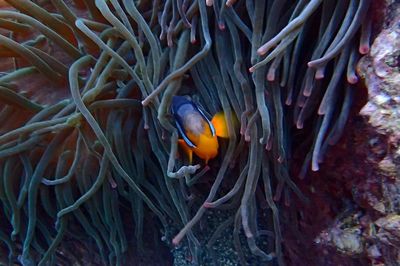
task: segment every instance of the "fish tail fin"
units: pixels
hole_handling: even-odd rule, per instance
[[[218,137],[227,138],[229,137],[228,129],[224,112],[221,111],[221,112],[216,113],[212,119],[211,122],[213,125],[215,129],[215,133]]]
[[[192,150],[186,143],[183,139],[178,139],[178,143],[181,148],[185,153],[188,157],[189,161],[190,166],[191,165],[193,160],[193,152]]]

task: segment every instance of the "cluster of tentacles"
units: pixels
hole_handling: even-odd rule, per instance
[[[366,17],[370,1],[366,0],[253,0],[239,1],[171,0],[163,1],[101,0],[47,1],[7,0],[0,11],[0,54],[2,58],[0,82],[1,117],[0,154],[0,256],[11,264],[18,260],[24,265],[46,265],[73,259],[74,252],[68,253],[68,241],[82,244],[83,249],[97,247],[102,263],[122,265],[128,246],[143,247],[143,230],[151,221],[157,234],[162,232],[166,241],[172,245],[188,244],[193,262],[200,263],[202,255],[215,241],[224,229],[233,227],[233,246],[242,265],[246,264],[245,248],[261,260],[284,262],[279,208],[295,196],[307,201],[292,180],[290,171],[293,149],[309,149],[301,175],[306,175],[307,169],[317,170],[328,147],[339,139],[351,106],[353,86],[358,80],[354,70],[359,54],[368,52],[371,24]],[[170,114],[171,99],[176,94],[188,95],[210,115],[222,110],[226,116],[230,139],[221,142],[219,156],[207,166],[199,160],[196,165],[187,165],[177,146],[178,134]],[[199,223],[212,207],[234,213],[207,238],[199,235]],[[300,145],[292,140],[303,126],[306,131]],[[270,243],[267,247],[257,246],[262,237]],[[267,218],[259,218],[260,212],[267,212]]]

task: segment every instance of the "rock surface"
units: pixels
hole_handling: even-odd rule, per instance
[[[343,209],[330,224],[320,231],[314,242],[320,249],[334,256],[344,256],[340,261],[345,265],[353,265],[356,260],[367,259],[369,265],[400,265],[400,132],[400,3],[396,1],[387,1],[387,6],[383,28],[374,41],[369,54],[362,58],[358,65],[358,73],[364,81],[368,91],[368,100],[359,113],[362,118],[353,118],[348,128],[355,133],[348,133],[344,139],[332,153],[329,161],[325,166],[325,170],[328,175],[336,179],[335,184],[329,179],[326,186],[344,186],[335,191],[337,200],[341,198],[351,202],[339,207]],[[335,169],[335,173],[329,173],[329,169]],[[320,178],[325,173],[319,173]],[[337,160],[343,162],[338,164]]]

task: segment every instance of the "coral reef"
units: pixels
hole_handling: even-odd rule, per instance
[[[263,263],[283,265],[297,256],[282,239],[298,229],[299,205],[309,206],[310,202],[299,187],[309,170],[318,171],[328,148],[339,141],[351,109],[358,79],[355,68],[360,54],[368,54],[373,22],[369,17],[370,0],[250,1],[173,0],[161,1],[99,0],[49,1],[6,0],[0,11],[0,54],[2,58],[0,82],[1,117],[0,138],[0,251],[8,265],[18,262],[24,265],[71,264],[99,264],[124,265],[132,260],[149,259],[149,250],[162,250],[160,239],[173,249],[177,264],[196,264],[227,263],[227,256],[232,264]],[[200,159],[190,166],[178,148],[178,133],[170,114],[171,97],[178,94],[191,97],[208,115],[224,111],[230,140],[220,140],[219,156],[205,165]],[[342,249],[358,251],[358,245],[341,244]],[[390,231],[391,224],[381,220],[382,227]],[[217,247],[223,251],[220,258],[213,250]],[[292,171],[300,160],[302,164],[297,171]],[[221,238],[229,242],[221,248]],[[166,260],[151,263],[170,264]],[[303,158],[296,160],[296,154],[303,154]],[[232,232],[228,239],[220,236]]]

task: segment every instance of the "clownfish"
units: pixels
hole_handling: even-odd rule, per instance
[[[217,155],[219,146],[217,136],[219,137],[228,138],[228,132],[224,115],[222,112],[215,114],[211,121],[210,121],[200,108],[193,102],[182,96],[173,96],[171,110],[175,120],[176,126],[182,138],[178,140],[179,145],[188,155],[190,165],[192,162],[193,156],[193,152],[207,164],[209,160],[215,158]]]

